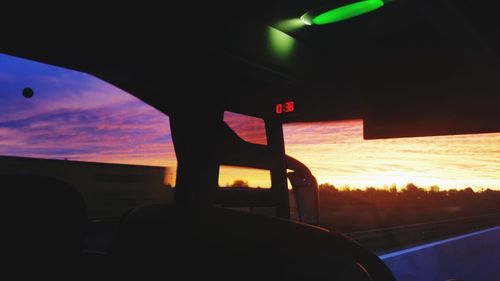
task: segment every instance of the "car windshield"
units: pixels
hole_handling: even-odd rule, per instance
[[[445,270],[428,270],[437,267],[448,268],[458,276],[474,273],[478,262],[490,265],[499,257],[494,241],[500,233],[500,150],[500,133],[372,140],[363,140],[363,120],[349,120],[336,122],[302,123],[284,124],[286,153],[299,159],[309,167],[319,183],[320,211],[320,225],[329,229],[345,233],[379,255],[390,268],[399,280],[428,280],[429,273],[436,274],[432,280],[444,280]]]

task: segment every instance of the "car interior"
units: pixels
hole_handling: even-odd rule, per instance
[[[378,255],[345,234],[319,226],[318,182],[311,168],[285,152],[283,125],[299,122],[320,122],[363,119],[363,136],[365,140],[500,132],[500,54],[499,17],[492,1],[428,0],[340,1],[248,1],[226,3],[177,1],[154,5],[134,3],[111,7],[88,6],[49,12],[30,12],[1,32],[0,53],[89,74],[129,93],[168,116],[177,165],[172,202],[157,202],[127,208],[113,224],[96,223],[89,220],[85,199],[73,185],[49,174],[34,174],[28,171],[8,172],[10,167],[0,167],[0,183],[2,187],[3,255],[8,264],[27,266],[17,274],[58,275],[70,280],[138,278],[144,280],[162,277],[177,280],[207,279],[232,280],[396,280],[395,276]],[[238,166],[269,171],[271,188],[221,188],[219,182],[220,165]],[[224,121],[225,111],[263,119],[266,144],[248,142]],[[323,11],[356,2],[377,5],[365,13],[358,10],[351,16],[325,25],[320,17]],[[271,208],[271,216],[241,211],[245,208]],[[292,208],[299,215],[292,219]]]

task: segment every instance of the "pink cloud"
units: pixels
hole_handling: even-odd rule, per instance
[[[226,111],[224,114],[224,120],[229,126],[239,137],[248,142],[258,144],[267,145],[266,133],[265,128],[265,123],[263,119],[259,118]]]

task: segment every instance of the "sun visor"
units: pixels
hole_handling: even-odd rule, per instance
[[[500,132],[500,94],[479,94],[477,90],[466,95],[448,95],[436,96],[426,95],[406,96],[406,100],[400,99],[396,101],[377,101],[364,119],[364,139],[376,139],[410,137],[464,134],[491,133]]]

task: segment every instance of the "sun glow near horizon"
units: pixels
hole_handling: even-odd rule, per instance
[[[286,153],[300,160],[306,164],[317,178],[319,183],[330,183],[338,187],[347,186],[358,188],[372,187],[381,188],[395,184],[400,188],[409,183],[425,188],[436,185],[443,189],[472,187],[476,190],[482,188],[500,189],[500,134],[481,134],[373,140],[363,140],[363,132],[362,119],[336,122],[300,123],[285,124],[284,128]]]

